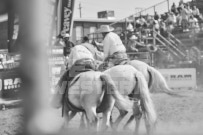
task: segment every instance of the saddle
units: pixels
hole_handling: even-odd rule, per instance
[[[115,53],[107,58],[107,61],[112,61],[110,62],[114,63],[115,67],[117,65],[121,65],[121,63],[129,61],[127,54],[124,52],[115,52]]]
[[[94,61],[92,59],[84,58],[85,59],[81,59],[75,62],[75,63],[71,68],[69,71],[69,77],[72,77],[73,78],[79,74],[83,72],[91,71],[95,71],[96,69],[96,67]]]

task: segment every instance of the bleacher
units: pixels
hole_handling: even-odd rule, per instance
[[[153,64],[154,62],[153,58],[158,59],[161,57],[156,57],[156,54],[159,53],[159,56],[165,57],[166,62],[167,61],[171,61],[172,58],[173,63],[174,63],[179,66],[180,63],[189,63],[194,62],[200,64],[202,64],[201,60],[203,56],[201,55],[197,55],[195,52],[192,57],[192,55],[190,55],[192,51],[192,47],[196,47],[196,51],[197,50],[203,54],[202,49],[203,51],[202,43],[203,45],[203,27],[200,27],[203,26],[199,20],[199,27],[198,31],[197,29],[190,28],[190,30],[186,32],[183,32],[183,28],[177,25],[174,25],[174,29],[171,33],[167,32],[167,37],[164,36],[158,32],[152,27],[147,28],[149,33],[147,34],[142,35],[142,33],[143,29],[139,31],[136,28],[135,33],[140,33],[136,35],[139,37],[139,41],[144,42],[147,46],[148,44],[152,44],[157,47],[158,47],[158,51],[155,53],[147,52],[143,52],[142,56],[140,51],[138,55],[136,52],[129,52],[129,53],[131,57],[130,58],[138,59],[142,60],[144,54],[146,56],[145,57],[143,61],[151,61],[147,63],[149,63]],[[165,12],[170,12],[170,8],[168,4],[168,0],[162,2],[145,9],[139,12],[121,20],[119,21],[125,22],[125,27],[121,33],[120,34],[122,40],[123,38],[123,43],[126,44],[129,37],[128,36],[129,33],[127,29],[128,25],[131,24],[135,27],[136,27],[136,19],[140,16],[147,17],[145,16],[149,15],[154,18],[154,16],[147,13],[152,11],[156,12],[156,9],[158,9],[161,7],[166,6],[168,10],[168,11]],[[102,41],[102,37],[101,35],[97,33],[93,33],[93,36],[94,35],[92,40],[97,40],[95,41],[100,42]],[[115,22],[111,24],[112,28],[118,22]],[[133,20],[131,19],[134,18]]]

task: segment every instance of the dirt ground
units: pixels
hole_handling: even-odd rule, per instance
[[[199,91],[187,90],[182,92],[187,96],[183,97],[174,97],[169,95],[163,94],[152,94],[152,95],[158,116],[157,133],[162,135],[166,134],[170,134],[198,135],[196,134],[202,135],[203,133],[203,91]],[[0,111],[0,135],[14,135],[18,128],[19,128],[21,109],[8,109],[10,110]],[[79,125],[79,115],[76,116],[78,117],[76,117],[71,121],[70,126],[71,129],[77,129]],[[122,126],[129,117],[130,113],[121,124],[119,130],[123,134]],[[141,133],[145,133],[144,122],[142,122],[140,131]],[[134,130],[134,123],[132,123],[129,128],[128,132],[130,132]],[[115,120],[115,118],[118,114],[118,113],[115,109],[113,113],[113,117]]]

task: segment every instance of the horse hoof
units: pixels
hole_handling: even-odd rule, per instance
[[[85,129],[86,128],[85,124],[80,124],[80,128],[79,126],[80,129]]]
[[[131,131],[131,130],[128,126],[124,126],[123,129],[125,131]]]
[[[111,128],[114,130],[112,131],[117,131],[117,126],[115,125],[111,125]]]

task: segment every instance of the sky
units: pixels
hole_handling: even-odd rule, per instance
[[[147,8],[156,4],[165,1],[163,0],[76,0],[75,5],[74,15],[76,19],[80,17],[79,8],[79,3],[81,3],[82,9],[82,18],[97,18],[97,12],[107,10],[114,10],[116,19],[121,19],[131,15],[135,13],[140,11],[139,7],[140,8]],[[167,11],[167,2],[162,3],[164,4],[159,5],[156,9],[159,12],[157,13],[162,13]],[[177,6],[180,0],[170,0],[170,8],[173,2],[175,2]],[[154,9],[152,8],[151,7],[145,14],[149,13],[147,14],[153,13]],[[188,1],[192,1],[190,0],[184,0],[184,2]]]

